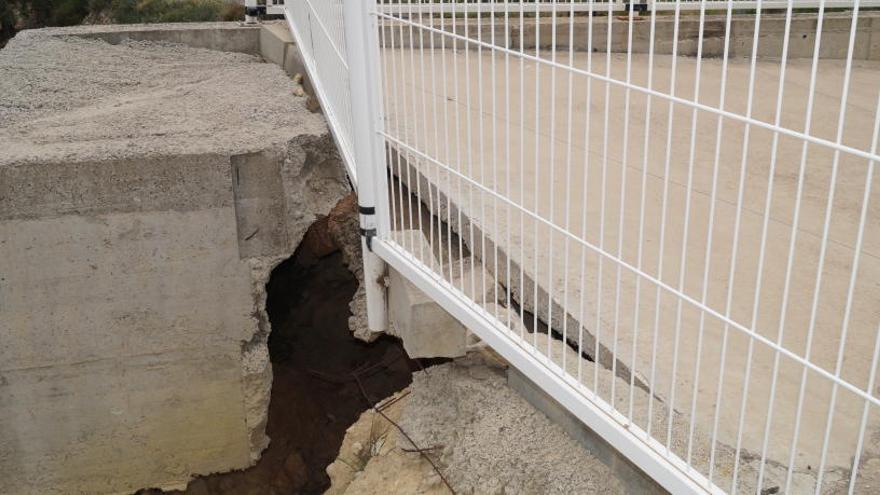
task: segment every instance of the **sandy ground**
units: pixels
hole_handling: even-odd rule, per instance
[[[876,173],[863,218],[868,161],[845,152],[837,156],[825,146],[810,145],[801,175],[802,141],[752,126],[746,147],[743,123],[726,118],[720,142],[716,139],[718,116],[638,93],[545,66],[476,52],[426,51],[423,60],[418,51],[386,50],[387,131],[438,161],[412,155],[405,157],[471,220],[513,262],[509,278],[503,261],[486,265],[533,311],[533,294],[518,292],[532,278],[553,295],[552,315],[546,298],[537,304],[538,313],[574,341],[579,341],[578,326],[563,322],[562,309],[616,357],[615,366],[631,370],[659,396],[710,436],[717,421],[719,442],[787,466],[798,410],[801,418],[795,461],[796,470],[816,469],[820,462],[832,393],[831,381],[782,354],[778,361],[771,347],[712,315],[702,318],[698,303],[802,357],[812,333],[809,361],[835,374],[839,349],[844,350],[840,376],[860,389],[866,388],[880,313],[880,208]],[[854,62],[842,143],[858,149],[871,148],[880,64]],[[850,469],[865,400],[838,387],[825,468]],[[819,68],[810,134],[828,140],[836,140],[844,63],[823,60]],[[798,132],[804,129],[810,74],[809,59],[789,61],[779,123]],[[762,121],[775,123],[779,62],[758,62],[751,116]],[[749,60],[735,59],[728,66],[725,109],[738,114],[748,113]],[[625,54],[613,54],[608,65],[603,54],[575,53],[573,65],[619,79],[627,78]],[[703,60],[698,102],[716,107],[720,100],[722,63],[716,58]],[[680,58],[677,63],[675,94],[694,99],[696,59]],[[838,162],[816,315],[812,310],[834,160]],[[669,93],[672,58],[657,55],[652,84],[657,91]],[[583,377],[583,383],[614,404],[620,391],[598,375]],[[629,78],[636,85],[647,86],[648,56],[634,54]],[[865,225],[848,322],[844,318],[860,223]],[[870,413],[866,446],[870,450],[880,417]],[[534,220],[535,214],[572,233],[567,237]],[[670,290],[684,292],[691,300],[679,306]],[[800,214],[794,227],[793,210],[800,189]],[[488,188],[511,200],[507,203],[487,192]],[[445,202],[435,209],[447,220]],[[798,394],[805,375],[805,396]],[[651,280],[663,281],[662,292]]]

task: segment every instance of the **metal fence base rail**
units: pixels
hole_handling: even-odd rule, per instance
[[[505,359],[577,417],[587,426],[605,439],[671,493],[725,493],[715,486],[708,487],[705,480],[698,476],[694,479],[686,475],[687,469],[683,463],[676,469],[669,469],[669,464],[658,452],[663,450],[663,445],[655,441],[643,442],[644,432],[635,426],[623,427],[626,418],[615,411],[611,406],[595,396],[588,399],[585,394],[573,394],[571,389],[574,385],[557,365],[545,361],[530,343],[513,334],[485,310],[481,312],[462,298],[442,289],[442,281],[433,271],[397,244],[381,241],[376,244],[377,252],[420,289],[432,297],[447,311],[464,324]]]
[[[865,10],[880,5],[874,0],[578,2],[445,2],[286,0],[285,11],[321,103],[360,195],[366,261],[374,282],[367,291],[372,328],[385,325],[380,275],[385,263],[404,275],[590,428],[671,493],[868,492],[880,469],[867,460],[880,456],[880,402],[875,389],[880,347],[880,206],[874,173],[880,129],[880,47],[880,17]],[[400,232],[422,232],[427,243]]]

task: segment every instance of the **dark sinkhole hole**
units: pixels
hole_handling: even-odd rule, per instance
[[[410,360],[398,340],[384,336],[369,344],[356,340],[348,328],[349,304],[357,288],[357,280],[345,266],[339,249],[321,257],[312,252],[314,243],[303,242],[294,255],[275,268],[267,285],[267,310],[272,328],[268,343],[273,372],[273,378],[266,433],[272,441],[256,465],[246,470],[200,477],[191,482],[185,494],[283,495],[323,493],[331,484],[325,469],[337,456],[346,431],[368,407],[410,385],[413,371],[432,363]]]
[[[284,451],[287,458],[280,471],[288,477],[287,493],[321,493],[331,485],[325,469],[336,457],[346,431],[370,405],[406,387],[411,381],[412,371],[418,368],[408,358],[397,340],[385,337],[369,345],[353,338],[348,326],[349,304],[357,287],[357,281],[343,263],[342,256],[338,251],[320,258],[300,248],[296,254],[275,269],[268,284],[267,310],[272,326],[269,347],[274,376],[267,431],[273,446]]]

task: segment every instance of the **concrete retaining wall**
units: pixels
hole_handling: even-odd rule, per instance
[[[512,17],[506,29],[502,18],[496,18],[494,29],[489,21],[484,19],[482,25],[471,19],[467,32],[460,19],[456,26],[456,34],[489,42],[494,39],[496,44],[503,46],[505,38],[513,50],[522,48],[534,52],[536,45],[549,50],[553,45],[553,28],[549,18],[541,17],[540,28],[533,18],[526,18],[524,28],[520,29],[519,20]],[[820,58],[842,59],[846,56],[852,16],[844,13],[828,13],[824,20],[820,50]],[[854,56],[855,60],[880,60],[880,13],[862,12],[859,17]],[[791,21],[789,52],[789,58],[807,58],[813,55],[818,17],[814,14],[795,14]],[[779,58],[781,54],[786,16],[777,14],[764,14],[761,19],[758,49],[759,57]],[[742,14],[731,17],[730,57],[749,57],[752,51],[755,16]],[[712,15],[705,18],[703,52],[706,57],[722,57],[726,28],[726,16]],[[695,15],[685,15],[680,19],[678,54],[685,56],[696,56],[700,19]],[[668,15],[660,15],[656,19],[654,52],[658,54],[671,54],[674,31],[674,18]],[[629,20],[622,14],[612,18],[611,52],[627,52]],[[648,53],[651,27],[650,17],[645,15],[633,24],[633,53]],[[411,46],[409,26],[402,25],[385,27],[386,46],[399,48]],[[605,15],[593,18],[592,47],[595,52],[605,52],[607,45],[608,20]],[[577,51],[586,51],[588,47],[588,18],[579,16],[574,19],[574,46]],[[569,18],[559,17],[556,31],[556,45],[558,50],[568,50],[570,25]],[[413,29],[412,46],[431,47],[431,33]],[[444,41],[448,50],[453,46],[454,38],[433,32],[435,48],[439,48]],[[446,31],[452,32],[451,22],[445,21]],[[459,39],[456,43],[459,49],[466,45]],[[468,48],[477,49],[478,44],[468,43]],[[439,20],[435,20],[435,27],[440,28]]]
[[[260,55],[260,27],[243,25],[236,23],[182,23],[171,26],[167,25],[147,25],[113,26],[109,29],[100,32],[76,34],[80,38],[101,39],[111,44],[118,44],[124,40],[181,43],[193,47],[229,52],[245,53],[255,55]]]

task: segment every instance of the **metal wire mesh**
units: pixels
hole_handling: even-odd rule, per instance
[[[408,2],[389,0],[378,2],[379,44],[384,119],[378,133],[387,154],[389,229],[379,232],[377,251],[393,268],[405,271],[515,365],[529,370],[545,389],[668,488],[739,493],[869,492],[876,468],[868,461],[880,455],[880,402],[875,391],[880,331],[880,217],[874,172],[880,127],[880,50],[871,40],[880,24],[873,1],[651,1],[641,13],[622,2]]]
[[[857,477],[851,463],[866,434],[879,426],[864,412],[879,405],[872,392],[880,293],[870,284],[878,267],[870,246],[871,190],[876,149],[878,67],[862,54],[859,10],[835,16],[819,11],[808,29],[796,24],[793,1],[781,18],[754,13],[745,18],[734,15],[734,2],[717,2],[728,10],[707,29],[706,2],[664,2],[673,15],[619,13],[617,4],[586,4],[593,15],[581,18],[571,4],[547,2],[550,12],[529,14],[522,4],[438,17],[429,6],[391,3],[381,8],[387,142],[393,150],[392,210],[403,213],[393,227],[408,232],[388,239],[427,266],[476,311],[502,325],[515,343],[571,381],[571,390],[591,400],[674,467],[731,492],[785,487],[785,492],[830,488],[844,470]],[[820,57],[826,44],[835,44],[840,61]],[[822,22],[847,28],[842,40]],[[695,6],[700,14],[685,16],[684,11]],[[752,29],[734,31],[732,23]]]

